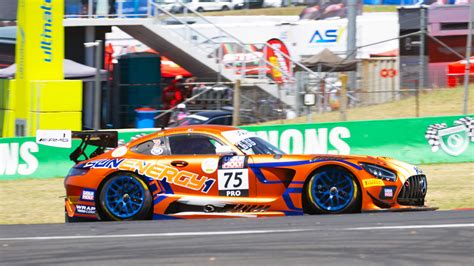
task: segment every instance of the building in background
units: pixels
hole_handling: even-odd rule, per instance
[[[400,68],[401,88],[413,89],[418,87],[420,67],[420,35],[417,34],[409,36],[406,35],[420,31],[421,26],[421,12],[422,8],[425,10],[425,19],[423,24],[426,25],[425,30],[427,33],[425,38],[423,59],[426,67],[424,71],[424,87],[443,87],[447,86],[447,82],[448,64],[465,58],[466,54],[466,49],[468,29],[469,11],[469,4],[457,5],[442,5],[435,4],[423,7],[403,7],[399,8],[400,36],[406,36],[399,39],[400,49]]]
[[[0,21],[11,21],[16,20],[17,10],[17,1],[19,0],[1,0],[0,3]]]

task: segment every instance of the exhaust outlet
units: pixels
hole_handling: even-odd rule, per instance
[[[207,213],[211,213],[216,211],[216,210],[215,206],[208,204],[209,205],[205,205],[203,208],[204,212]]]

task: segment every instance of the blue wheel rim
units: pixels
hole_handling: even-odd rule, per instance
[[[105,189],[105,203],[108,210],[111,214],[119,218],[123,219],[127,219],[132,217],[138,213],[142,208],[144,204],[145,200],[145,192],[143,187],[141,183],[135,178],[128,176],[120,176],[111,181]]]
[[[313,201],[317,206],[323,210],[330,212],[336,212],[344,209],[352,202],[355,190],[354,183],[350,175],[342,171],[334,169],[323,171],[315,175],[311,184],[310,191]]]

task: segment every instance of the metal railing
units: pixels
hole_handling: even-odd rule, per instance
[[[145,6],[136,1],[117,1],[116,10],[110,11],[116,7],[111,8],[106,0],[95,1],[91,0],[85,2],[81,0],[66,0],[66,18],[155,18],[157,22],[165,25],[185,41],[202,52],[209,58],[214,59],[218,66],[218,72],[233,70],[233,74],[241,78],[251,78],[266,79],[271,83],[270,73],[275,70],[279,72],[283,77],[284,83],[294,83],[295,79],[293,73],[293,69],[296,65],[302,70],[311,74],[315,74],[313,71],[296,61],[286,54],[266,43],[252,44],[242,42],[241,40],[226,30],[211,21],[194,10],[188,8],[186,4],[180,1],[176,1],[174,5],[179,7],[178,9],[182,10],[183,15],[176,15],[172,13],[170,8],[167,10],[165,1],[148,0]],[[270,50],[279,57],[289,62],[288,69],[283,69],[278,65],[267,60],[267,54]],[[227,62],[224,60],[230,56],[223,53],[223,45],[231,43],[238,48],[232,63]],[[216,36],[211,36],[201,31],[198,27],[215,30]],[[257,51],[250,49],[251,46],[258,46],[261,48]],[[253,63],[249,65],[249,59],[254,59],[251,61],[258,61],[258,64]],[[68,12],[74,5],[76,12]],[[218,82],[222,78],[218,76]],[[133,9],[134,13],[128,10]]]
[[[242,60],[234,60],[234,66],[235,74],[240,74],[241,78],[246,78],[247,69],[245,57],[250,56],[259,59],[258,69],[262,69],[273,68],[280,72],[290,84],[295,81],[292,71],[293,67],[297,66],[307,72],[315,74],[313,71],[293,59],[279,49],[271,46],[266,43],[260,44],[250,44],[242,42],[241,40],[223,28],[217,25],[198,12],[188,8],[186,4],[179,1],[175,3],[183,8],[183,16],[177,16],[165,9],[154,1],[150,0],[149,3],[155,9],[148,13],[153,14],[155,18],[162,22],[169,23],[170,21],[163,20],[163,15],[167,16],[178,22],[186,29],[180,34],[183,39],[189,43],[195,43],[193,37],[200,36],[202,40],[197,47],[205,52],[211,52],[206,56],[216,59],[216,64],[217,62],[222,69],[224,56],[222,44],[229,43],[235,44],[239,49]],[[287,70],[277,65],[273,64],[266,59],[267,53],[269,49],[291,63]],[[205,25],[217,31],[217,36],[211,37],[200,31],[196,25],[203,27]],[[258,45],[262,46],[261,52],[252,51],[249,47],[251,45]],[[185,20],[190,18],[198,18],[200,22],[189,25],[189,21]],[[258,78],[263,78],[263,71],[259,71]],[[221,39],[224,38],[229,41],[216,41],[217,38]],[[174,32],[179,34],[179,29],[176,27]],[[206,44],[211,44],[210,50]],[[241,67],[235,67],[238,63]],[[191,36],[195,34],[198,36]]]

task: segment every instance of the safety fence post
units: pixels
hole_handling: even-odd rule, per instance
[[[232,125],[234,126],[238,126],[240,123],[240,94],[241,80],[239,79],[237,79],[234,86],[233,99],[233,116]]]

